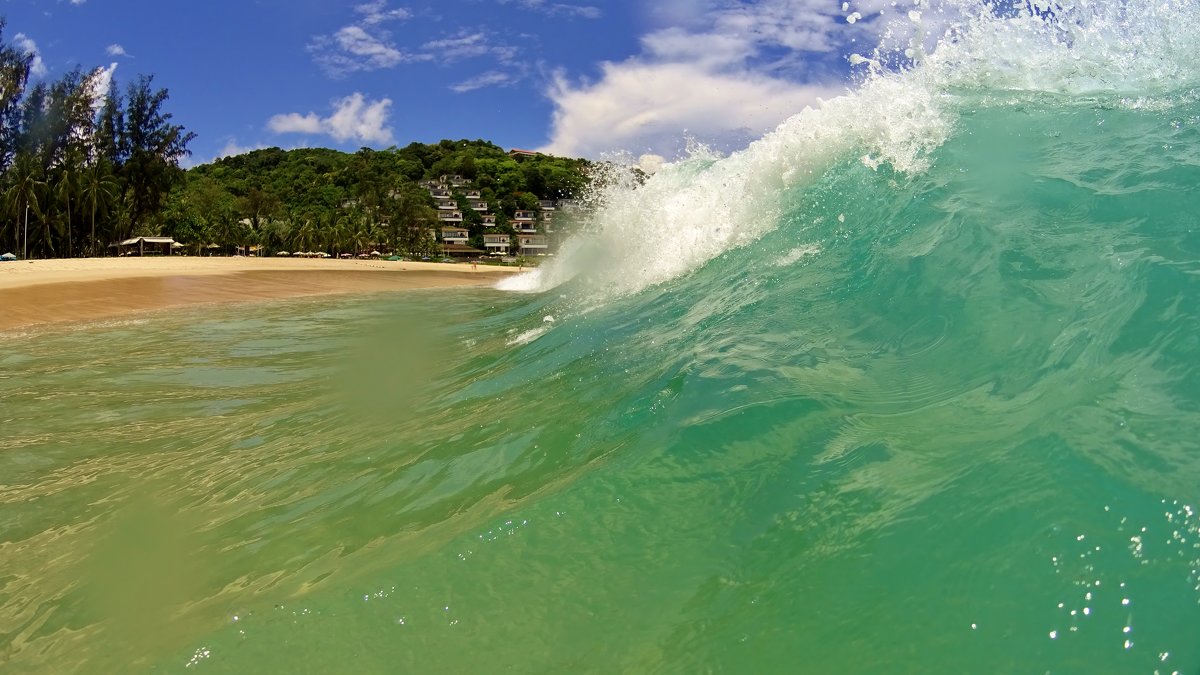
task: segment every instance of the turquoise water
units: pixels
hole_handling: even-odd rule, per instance
[[[701,155],[668,168],[640,190],[608,194],[590,237],[541,271],[512,285],[528,289],[420,292],[159,313],[134,320],[0,340],[0,664],[5,672],[1196,672],[1200,670],[1200,104],[1188,88],[1157,88],[1149,95],[946,86],[901,79],[866,86],[859,100],[830,104],[869,107],[872,87],[907,92],[925,114],[844,133],[846,124],[820,126],[819,111],[725,160]]]

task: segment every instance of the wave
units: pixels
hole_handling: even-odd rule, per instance
[[[838,165],[853,160],[902,182],[926,172],[937,159],[934,153],[952,136],[963,132],[962,117],[987,109],[1124,107],[1130,109],[1166,109],[1195,98],[1192,89],[1200,79],[1195,60],[1187,55],[1199,36],[1200,7],[1186,2],[1056,3],[990,4],[963,2],[918,3],[907,13],[882,4],[861,3],[853,10],[885,25],[879,45],[868,54],[850,56],[861,67],[860,82],[845,94],[801,111],[742,151],[721,158],[696,145],[686,159],[666,165],[642,184],[629,175],[608,175],[589,201],[598,206],[575,241],[539,271],[504,282],[500,289],[543,292],[577,278],[574,292],[591,305],[683,277],[730,250],[746,246],[783,224],[795,228],[794,235],[803,239],[804,218],[789,209],[789,202]]]

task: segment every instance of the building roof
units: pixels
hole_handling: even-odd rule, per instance
[[[513,148],[507,153],[511,156],[540,156],[543,154],[538,152],[528,150]]]
[[[137,237],[135,238],[127,239],[120,242],[120,245],[125,246],[137,245],[140,242],[148,244],[172,244],[176,243],[174,239],[170,237]]]
[[[465,254],[470,253],[477,253],[481,254],[486,252],[479,249],[467,245],[457,244],[445,244],[443,247],[444,251],[449,254],[457,253],[461,253]]]

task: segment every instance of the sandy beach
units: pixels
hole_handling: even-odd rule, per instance
[[[491,285],[515,269],[446,263],[264,258],[127,257],[0,262],[0,331],[46,325],[120,317],[147,311],[207,303],[247,302],[320,295],[398,291],[426,288]]]

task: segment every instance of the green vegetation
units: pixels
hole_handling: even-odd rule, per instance
[[[281,251],[363,252],[372,249],[421,256],[441,253],[436,205],[424,181],[452,175],[463,179],[448,197],[457,201],[473,247],[484,249],[483,234],[516,234],[509,221],[517,210],[539,212],[539,199],[559,200],[580,197],[592,166],[587,161],[534,154],[511,155],[487,141],[450,141],[347,153],[326,149],[263,149],[182,171],[179,164],[194,137],[166,113],[167,90],[152,88],[152,77],[142,75],[122,91],[106,69],[74,70],[55,82],[30,82],[32,55],[3,41],[4,22],[0,18],[0,249],[30,258],[92,256],[113,253],[109,245],[132,236],[168,235],[185,245],[185,252],[197,254],[213,249],[229,254],[253,245],[266,255]],[[466,189],[477,189],[495,223],[487,222],[467,198]]]
[[[267,254],[279,251],[361,252],[373,248],[418,256],[438,254],[437,232],[439,224],[433,198],[420,181],[460,175],[488,206],[497,223],[486,227],[480,212],[470,209],[466,185],[451,189],[474,247],[483,248],[483,233],[514,233],[509,220],[516,210],[539,210],[538,200],[574,198],[581,194],[590,165],[587,161],[541,155],[513,157],[489,141],[445,140],[435,144],[413,143],[405,147],[377,151],[365,148],[350,154],[327,149],[262,149],[189,169],[183,186],[173,193],[166,210],[162,233],[193,245],[211,242],[226,250],[249,245],[260,245]]]
[[[163,110],[168,97],[166,89],[154,90],[151,77],[142,76],[121,92],[114,79],[103,89],[109,74],[103,69],[73,70],[54,82],[29,83],[32,55],[0,40],[0,251],[10,251],[31,257],[61,257],[104,254],[108,243],[161,228],[164,202],[183,176],[178,164],[194,135],[171,122],[172,115]],[[0,39],[5,25],[0,19]]]

